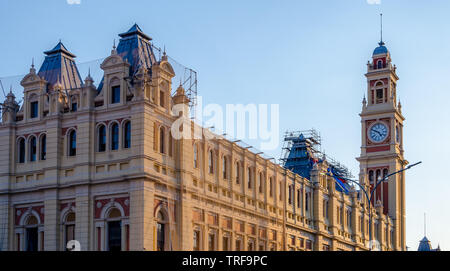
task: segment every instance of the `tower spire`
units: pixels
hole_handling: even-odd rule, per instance
[[[383,15],[384,14],[380,13],[380,41],[379,45],[382,46],[384,45],[383,38]]]
[[[426,236],[426,213],[424,213],[424,236]]]

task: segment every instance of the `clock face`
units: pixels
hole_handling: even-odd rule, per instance
[[[379,143],[380,142],[384,141],[387,137],[388,133],[388,129],[386,125],[382,123],[375,123],[370,129],[369,133],[369,137],[371,140],[371,141]]]

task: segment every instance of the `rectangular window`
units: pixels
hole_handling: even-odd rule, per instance
[[[199,251],[200,249],[200,231],[196,230],[195,232],[194,230],[194,235],[193,239],[194,245],[193,250],[195,251]]]
[[[30,107],[30,118],[36,118],[38,115],[38,103],[36,100],[35,102],[31,102]]]
[[[66,245],[69,241],[74,240],[75,240],[75,225],[66,225],[66,236],[65,243]]]
[[[235,242],[235,249],[236,251],[240,251],[241,249],[241,240],[237,239]]]
[[[282,200],[282,183],[280,182],[279,188],[280,186],[279,193],[279,200]]]
[[[215,235],[213,234],[209,234],[208,237],[208,247],[209,251],[214,251],[215,247]]]
[[[312,241],[311,240],[307,240],[306,243],[306,249],[308,250],[312,250]]]
[[[163,91],[160,91],[160,106],[163,107],[164,107],[165,104],[165,100],[164,93]]]
[[[120,101],[120,86],[114,86],[113,88],[112,86],[111,97],[111,102],[112,104],[119,103]]]
[[[229,238],[226,236],[224,236],[223,239],[223,251],[227,251],[229,250],[228,245],[229,247]]]
[[[72,103],[72,112],[76,112],[77,110],[77,103]]]
[[[309,192],[305,194],[305,210],[308,211],[309,211]]]
[[[290,184],[288,191],[288,202],[291,206],[292,202],[292,187]]]
[[[383,101],[383,90],[381,89],[377,89],[376,92],[376,103],[382,103]]]

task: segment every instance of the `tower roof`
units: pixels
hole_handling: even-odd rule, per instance
[[[59,41],[59,42],[53,49],[43,52],[47,55],[51,55],[59,53],[63,53],[73,58],[77,57],[76,56],[68,51],[66,47],[65,47],[61,41]]]
[[[432,251],[431,243],[430,242],[427,238],[426,235],[420,242],[419,244],[418,251]]]
[[[387,54],[389,52],[383,41],[382,41],[378,44],[380,45],[376,48],[375,49],[373,53],[373,56],[381,54]]]
[[[128,31],[119,35],[121,38],[117,47],[117,54],[119,55],[130,64],[130,70],[129,74],[132,76],[142,67],[149,69],[157,62],[156,58],[153,52],[151,43],[150,42],[151,38],[145,34],[137,24],[134,24]],[[103,84],[103,78],[99,84],[98,91],[102,90]]]
[[[150,69],[152,65],[156,63],[156,59],[151,46],[150,42],[151,38],[143,33],[139,26],[135,24],[126,32],[119,35],[121,38],[118,45],[117,49],[117,53],[125,60],[127,60],[130,65],[130,77],[142,66],[145,68]]]
[[[128,36],[138,35],[147,40],[152,40],[152,38],[145,34],[143,32],[139,26],[135,23],[127,32],[119,34],[120,37],[123,38],[130,37]]]
[[[49,88],[53,87],[54,85],[58,83],[62,85],[63,89],[69,89],[80,88],[82,85],[82,80],[75,62],[74,59],[76,56],[67,50],[67,48],[60,41],[53,49],[43,52],[47,55],[44,60],[44,61],[39,70],[38,75],[49,83]]]

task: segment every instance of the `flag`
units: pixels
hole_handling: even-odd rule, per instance
[[[336,175],[332,167],[330,167],[329,169],[328,167],[328,172],[331,172],[333,178],[334,178],[336,185],[336,190],[337,190],[341,192],[345,192],[347,195],[349,192],[348,185],[346,180]]]

